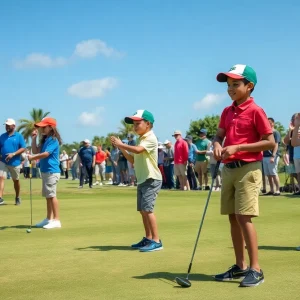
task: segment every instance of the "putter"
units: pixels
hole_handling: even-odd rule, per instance
[[[27,233],[31,233],[32,223],[33,216],[32,209],[32,175],[30,171],[29,177],[30,179],[29,181],[30,185],[29,183],[30,187],[30,215],[31,217],[30,222],[30,226],[27,230],[26,229]]]
[[[220,165],[220,161],[218,161],[216,165],[212,179],[211,186],[208,195],[206,203],[204,208],[203,215],[201,220],[200,225],[198,232],[197,237],[194,248],[190,263],[188,269],[187,275],[186,278],[178,277],[174,278],[178,285],[179,285],[184,288],[186,288],[191,287],[191,283],[188,278],[189,278],[195,253],[197,248],[198,242],[202,228],[204,220],[208,206],[212,191],[214,182],[218,174],[219,167]]]

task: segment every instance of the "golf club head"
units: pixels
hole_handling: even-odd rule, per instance
[[[191,287],[191,282],[186,278],[176,277],[175,279],[178,285],[179,285],[184,288],[188,288]]]

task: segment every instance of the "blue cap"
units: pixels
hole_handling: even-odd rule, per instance
[[[207,130],[203,128],[199,131],[199,135],[200,133],[207,134]]]

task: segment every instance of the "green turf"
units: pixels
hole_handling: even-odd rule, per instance
[[[63,228],[55,230],[32,229],[32,234],[25,233],[30,221],[29,190],[29,181],[22,180],[22,206],[14,207],[13,191],[11,181],[6,181],[6,205],[0,208],[1,255],[0,260],[0,300],[15,299],[33,300],[100,299],[108,300],[121,299],[264,299],[299,299],[300,290],[299,283],[300,265],[299,260],[300,252],[295,251],[295,246],[300,245],[299,223],[300,198],[284,197],[260,197],[261,217],[254,220],[259,235],[260,261],[266,277],[265,283],[255,288],[238,289],[238,282],[220,283],[213,281],[211,275],[225,270],[234,263],[227,218],[219,215],[219,193],[214,191],[209,207],[190,277],[193,286],[187,290],[177,287],[174,281],[175,276],[184,276],[189,263],[207,194],[207,192],[199,192],[161,191],[157,201],[156,213],[158,218],[159,230],[165,250],[152,253],[142,253],[130,249],[128,245],[139,240],[143,234],[140,217],[135,208],[135,188],[107,186],[90,190],[86,187],[82,190],[77,189],[78,183],[61,179],[59,186],[59,197],[61,209],[61,219]],[[33,223],[45,218],[45,201],[40,195],[41,180],[33,179]]]

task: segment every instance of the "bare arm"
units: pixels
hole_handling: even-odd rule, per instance
[[[298,133],[300,126],[297,124],[294,129],[291,140],[291,145],[294,147],[300,146],[300,139],[298,137]]]
[[[222,144],[225,137],[225,129],[219,128],[218,129],[216,135],[213,141],[214,154],[214,158],[217,160],[221,160],[222,158]]]
[[[28,158],[30,161],[35,160],[41,159],[45,158],[49,156],[49,153],[48,152],[44,152],[39,154],[33,155],[29,155]]]
[[[36,142],[37,136],[38,135],[32,135],[32,140],[31,145],[32,149],[31,149],[33,154],[35,154],[39,153],[41,149],[39,148],[41,147],[38,147]]]

